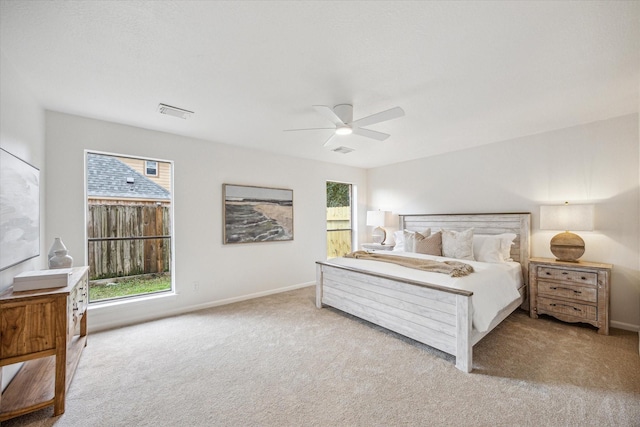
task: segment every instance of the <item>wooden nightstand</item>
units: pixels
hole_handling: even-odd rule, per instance
[[[609,303],[611,270],[613,266],[609,264],[586,262],[565,262],[544,258],[531,258],[529,268],[529,286],[530,314],[531,318],[537,318],[539,314],[546,314],[567,322],[579,322],[588,323],[598,328],[598,333],[608,335],[609,331]]]
[[[379,250],[392,251],[395,245],[391,245],[387,244],[383,245],[378,243],[364,243],[361,245],[363,250]]]

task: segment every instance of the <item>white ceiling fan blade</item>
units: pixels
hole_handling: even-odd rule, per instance
[[[394,107],[394,108],[371,115],[357,120],[351,123],[352,126],[357,127],[363,127],[389,120],[404,116],[404,110],[399,107]]]
[[[331,145],[331,142],[335,135],[336,134],[332,134],[326,141],[323,145],[323,147],[326,147]]]
[[[353,130],[353,134],[355,134],[370,138],[375,139],[379,141],[383,141],[387,139],[390,135],[385,133],[380,132],[367,129],[360,128],[354,127]]]
[[[288,129],[282,130],[285,132],[298,131],[317,130],[335,130],[335,128],[303,128],[299,129]]]
[[[344,126],[345,124],[335,113],[332,109],[326,106],[316,105],[312,106],[318,113],[322,115],[337,126]]]

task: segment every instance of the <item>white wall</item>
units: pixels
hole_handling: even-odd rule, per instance
[[[579,126],[492,144],[476,148],[368,170],[368,200],[370,207],[391,210],[395,213],[439,213],[532,212],[532,256],[551,257],[549,242],[555,232],[539,231],[539,205],[568,202],[588,202],[596,204],[596,231],[579,233],[586,242],[586,250],[582,260],[613,263],[611,299],[611,326],[634,330],[640,327],[640,202],[639,167],[640,149],[638,113]]]
[[[0,147],[40,169],[40,256],[6,269],[0,272],[0,293],[12,284],[14,276],[24,271],[46,268],[46,243],[44,239],[44,219],[46,215],[46,207],[44,203],[44,198],[46,183],[42,181],[45,168],[45,148],[44,111],[0,50]],[[2,385],[2,390],[13,377],[19,366],[18,364],[3,368]]]
[[[60,236],[78,264],[86,261],[84,203],[84,149],[174,161],[175,277],[176,297],[162,297],[142,303],[133,302],[117,306],[91,307],[88,318],[89,328],[95,330],[153,318],[312,283],[315,279],[315,261],[326,259],[326,180],[333,180],[352,183],[358,186],[359,194],[358,206],[362,220],[366,210],[366,170],[282,156],[112,123],[49,111],[46,115],[47,193],[47,241]],[[244,184],[294,189],[294,241],[279,242],[233,245],[222,245],[222,183]],[[194,290],[194,281],[199,283],[198,290]]]
[[[19,273],[27,270],[44,268],[46,264],[46,243],[42,237],[44,233],[44,219],[46,215],[46,207],[44,203],[46,183],[43,178],[45,171],[45,136],[44,111],[2,53],[0,51],[0,147],[34,166],[40,170],[40,203],[41,235],[40,256],[0,272],[0,291],[5,289],[12,284],[13,277]]]

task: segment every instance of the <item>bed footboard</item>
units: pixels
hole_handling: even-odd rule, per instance
[[[350,268],[319,262],[317,266],[316,289],[316,305],[319,309],[325,304],[373,323],[455,356],[457,368],[465,372],[470,372],[472,368],[471,313],[471,292],[443,288],[377,274],[373,274]]]

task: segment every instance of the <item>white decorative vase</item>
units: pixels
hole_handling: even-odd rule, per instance
[[[50,260],[55,256],[55,252],[59,250],[62,250],[67,251],[66,247],[59,237],[56,237],[48,253],[48,260]]]
[[[66,249],[62,250],[56,250],[54,255],[49,261],[49,268],[51,269],[68,268],[72,267],[73,263],[73,258],[68,255],[68,251]]]

